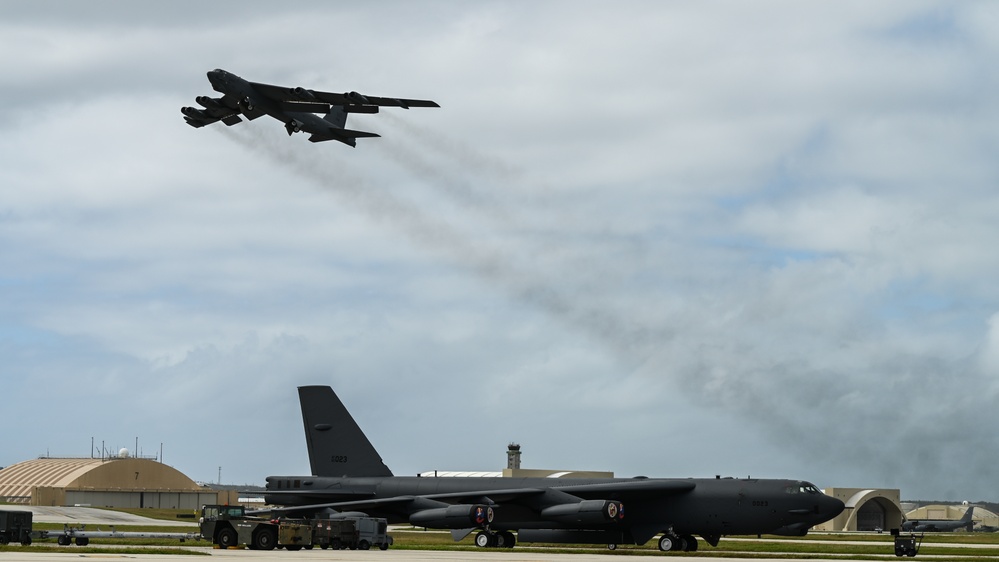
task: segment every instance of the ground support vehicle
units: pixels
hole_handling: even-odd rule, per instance
[[[392,537],[387,534],[387,520],[382,518],[360,517],[347,517],[336,519],[318,519],[312,520],[312,543],[324,549],[352,549],[367,550],[373,547],[385,550],[392,544]]]
[[[0,510],[0,545],[8,544],[11,542],[19,542],[23,545],[27,545],[31,544],[32,538],[32,512],[28,511]]]
[[[297,550],[312,545],[312,534],[310,524],[302,521],[279,521],[247,516],[243,506],[213,505],[205,505],[202,509],[200,524],[201,537],[210,540],[221,548],[227,548],[246,544],[250,549],[269,550],[282,546],[290,550]]]
[[[897,557],[907,556],[910,557],[915,557],[918,552],[925,534],[916,535],[915,533],[910,533],[906,535],[902,534],[896,529],[892,529],[891,533],[894,538],[894,552]]]

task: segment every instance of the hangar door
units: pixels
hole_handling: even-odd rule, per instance
[[[873,531],[877,529],[884,529],[886,518],[885,509],[880,505],[878,501],[868,501],[859,508],[857,515],[857,531]]]

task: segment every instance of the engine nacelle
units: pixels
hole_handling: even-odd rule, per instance
[[[541,510],[540,514],[543,518],[564,523],[576,523],[605,524],[620,521],[624,518],[623,506],[622,502],[603,500],[585,500],[577,503],[563,504],[548,507]]]
[[[301,101],[318,101],[311,91],[301,87],[296,87],[291,89],[291,93],[297,98]]]
[[[184,115],[193,119],[202,120],[207,120],[211,118],[203,111],[196,108],[190,107],[182,107],[181,110]]]
[[[344,511],[342,512],[336,512],[332,513],[324,514],[322,518],[329,520],[339,520],[343,519],[352,518],[368,517],[368,514],[364,512],[354,511]]]
[[[472,527],[478,528],[486,526],[493,521],[494,513],[491,506],[460,504],[445,507],[422,510],[409,515],[409,521],[413,526],[443,529],[466,529]]]
[[[355,91],[352,91],[344,94],[344,96],[350,101],[354,103],[363,104],[369,104],[370,102],[366,97],[362,95]]]
[[[201,105],[207,109],[224,109],[224,107],[219,100],[206,96],[198,96],[195,98],[197,103]]]
[[[296,132],[301,132],[304,123],[298,120],[292,119],[286,123],[285,127],[287,131],[289,136]]]

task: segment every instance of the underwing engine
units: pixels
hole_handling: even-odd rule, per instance
[[[567,523],[604,524],[623,520],[624,514],[622,502],[602,500],[585,500],[577,503],[560,504],[541,509],[540,514],[543,518],[555,521]]]
[[[494,514],[492,507],[475,504],[460,504],[444,507],[427,509],[415,512],[409,516],[409,522],[415,526],[432,528],[453,529],[483,528],[492,522]]]

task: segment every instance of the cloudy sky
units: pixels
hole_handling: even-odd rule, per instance
[[[501,469],[509,441],[521,443],[525,468],[612,470],[618,475],[800,477],[825,487],[901,487],[903,499],[995,500],[999,383],[999,82],[999,6],[992,2],[903,2],[476,2],[210,3],[4,2],[0,7],[0,398],[6,424],[0,467],[40,456],[91,456],[91,443],[158,456],[196,480],[259,484],[269,474],[304,474],[309,470],[295,386],[333,385],[394,472]],[[354,147],[287,136],[281,123],[265,118],[235,126],[188,127],[178,109],[212,92],[204,73],[219,66],[255,82],[436,100],[443,107],[349,117],[348,126],[381,134]]]

